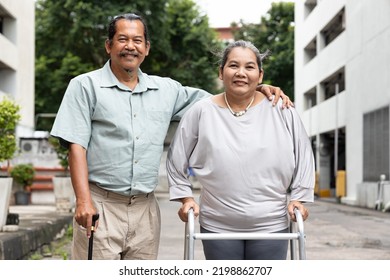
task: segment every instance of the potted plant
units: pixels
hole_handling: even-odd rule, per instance
[[[29,204],[30,198],[30,186],[32,185],[34,178],[35,174],[35,170],[32,164],[28,163],[30,164],[18,164],[11,168],[10,174],[13,179],[15,183],[19,184],[23,189],[15,192],[15,203],[18,205],[25,205]]]
[[[74,206],[75,202],[75,197],[73,188],[71,180],[69,173],[68,150],[62,146],[58,139],[54,137],[49,137],[49,142],[53,148],[56,153],[59,160],[59,163],[64,170],[64,174],[59,174],[53,177],[53,184],[57,210],[67,212],[71,211]]]
[[[17,144],[15,134],[15,128],[21,117],[19,113],[20,107],[10,99],[4,97],[0,102],[0,165],[4,162],[6,162],[6,174],[0,177],[0,231],[6,223],[7,214],[11,195],[13,178],[9,175],[10,160],[14,157],[14,155],[17,150]]]

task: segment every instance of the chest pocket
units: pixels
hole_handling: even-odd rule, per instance
[[[148,126],[147,131],[148,129],[148,136],[151,143],[155,145],[163,145],[166,135],[171,119],[171,115],[169,112],[161,111],[148,111],[147,114]]]

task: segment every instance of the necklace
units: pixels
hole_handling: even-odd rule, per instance
[[[226,93],[224,93],[224,99],[227,106],[229,110],[235,117],[239,117],[244,115],[248,110],[252,104],[255,98],[255,96],[252,97],[252,99],[248,105],[245,109],[246,110],[239,111],[237,112],[233,111],[229,104],[227,100]]]

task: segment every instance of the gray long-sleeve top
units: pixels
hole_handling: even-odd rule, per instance
[[[247,113],[240,117],[234,117],[227,108],[223,108],[214,103],[210,97],[197,103],[185,113],[180,123],[168,152],[167,167],[168,180],[171,200],[177,200],[184,197],[192,197],[192,187],[187,174],[188,166],[192,168],[201,185],[200,208],[199,223],[206,229],[215,232],[275,232],[288,227],[287,203],[288,188],[291,188],[291,199],[303,202],[314,202],[314,193],[315,171],[313,154],[309,139],[299,116],[293,108],[281,110],[280,105],[274,107],[265,99],[249,109]]]

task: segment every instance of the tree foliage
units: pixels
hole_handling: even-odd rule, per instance
[[[56,113],[70,79],[82,73],[102,67],[108,58],[104,48],[107,25],[113,16],[124,13],[133,12],[143,15],[147,22],[151,39],[151,51],[141,67],[144,72],[164,76],[170,76],[185,85],[200,87],[212,92],[215,90],[214,79],[217,75],[215,68],[210,62],[210,50],[216,45],[215,34],[209,26],[207,16],[201,16],[196,6],[192,0],[136,0],[132,1],[118,0],[112,1],[90,0],[36,0],[36,98],[35,105],[36,113]],[[50,130],[51,124],[47,119],[48,123],[40,122],[38,129]]]
[[[9,162],[14,156],[18,148],[16,139],[15,134],[15,130],[18,123],[21,117],[20,112],[20,106],[10,99],[4,97],[0,102],[0,163],[7,160],[7,169],[9,166]]]
[[[245,24],[241,23],[242,27],[235,32],[235,39],[242,39],[251,41],[263,52],[268,49],[271,51],[271,56],[264,61],[264,83],[266,83],[278,86],[289,96],[291,100],[294,100],[294,3],[286,2],[273,3],[271,8],[263,18],[262,16],[260,24]]]
[[[171,51],[164,67],[169,70],[168,74],[180,81],[185,81],[185,84],[205,89],[211,92],[215,92],[217,74],[218,70],[217,65],[213,63],[213,51],[219,48],[219,44],[216,39],[216,33],[210,28],[207,16],[199,16],[199,12],[192,0],[183,0],[181,1],[171,1],[167,7],[167,11],[169,31],[169,44],[171,47]]]

